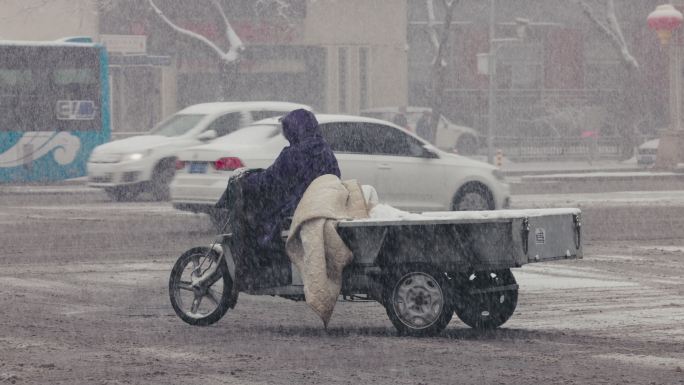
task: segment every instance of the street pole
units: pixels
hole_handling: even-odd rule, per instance
[[[496,122],[496,96],[495,92],[496,80],[496,50],[494,46],[495,42],[494,43],[496,28],[496,19],[495,4],[496,0],[490,0],[489,40],[488,71],[489,80],[488,89],[488,116],[487,139],[487,160],[489,164],[493,164],[494,153],[493,148],[493,135]]]
[[[661,45],[668,50],[669,58],[668,64],[669,68],[669,107],[670,126],[668,130],[660,133],[660,139],[656,156],[656,162],[655,167],[659,169],[676,169],[684,166],[684,141],[684,127],[682,123],[682,46],[682,38],[681,27],[684,17],[681,11],[684,5],[661,4],[655,10],[648,15],[647,20],[649,27],[657,32]]]
[[[681,93],[682,72],[681,61],[680,34],[679,30],[675,30],[673,34],[672,41],[670,45],[670,79],[671,85],[670,94],[671,107],[670,105],[671,115],[672,129],[674,132],[678,132],[682,130],[681,115],[682,106]]]

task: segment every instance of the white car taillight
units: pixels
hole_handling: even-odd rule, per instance
[[[239,158],[235,157],[224,157],[219,159],[214,162],[214,169],[221,171],[233,171],[244,166],[243,162]]]

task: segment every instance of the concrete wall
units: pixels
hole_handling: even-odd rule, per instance
[[[98,31],[98,17],[95,1],[91,0],[5,0],[0,5],[0,39],[9,40],[53,40],[69,36],[90,36],[97,40],[99,36]]]
[[[326,102],[327,112],[357,113],[362,106],[361,99],[361,80],[360,49],[368,49],[367,100],[367,107],[391,105],[406,105],[408,84],[407,77],[407,56],[406,33],[407,17],[406,0],[346,0],[344,1],[321,1],[309,2],[304,27],[302,43],[306,45],[323,46],[327,48],[326,68],[327,72]],[[340,47],[346,52],[346,71],[340,71]],[[340,85],[341,76],[346,78],[346,85]],[[346,92],[341,96],[339,87],[346,87]],[[341,103],[340,98],[345,95],[347,99]]]

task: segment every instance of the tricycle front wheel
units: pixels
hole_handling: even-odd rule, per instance
[[[509,268],[503,270],[475,272],[467,276],[458,277],[456,291],[455,311],[459,319],[469,326],[476,329],[494,329],[504,324],[513,314],[517,305],[518,293],[518,288],[515,278]]]
[[[189,250],[179,257],[172,270],[169,281],[169,293],[172,306],[177,315],[188,324],[202,326],[213,324],[219,320],[237,301],[237,295],[234,291],[233,284],[225,262],[215,250],[204,247],[198,247]]]
[[[390,275],[386,286],[384,302],[388,316],[393,324],[400,334],[415,336],[425,336],[434,335],[442,331],[450,321],[453,315],[453,308],[451,304],[450,293],[445,275],[428,268],[418,266],[414,267],[407,266],[396,270]]]

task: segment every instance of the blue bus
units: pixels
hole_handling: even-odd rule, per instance
[[[88,38],[77,38],[54,42],[18,42],[0,41],[0,182],[9,183],[45,181],[56,181],[86,175],[86,162],[91,152],[96,146],[109,141],[111,133],[109,105],[108,58],[105,47],[94,43]]]

